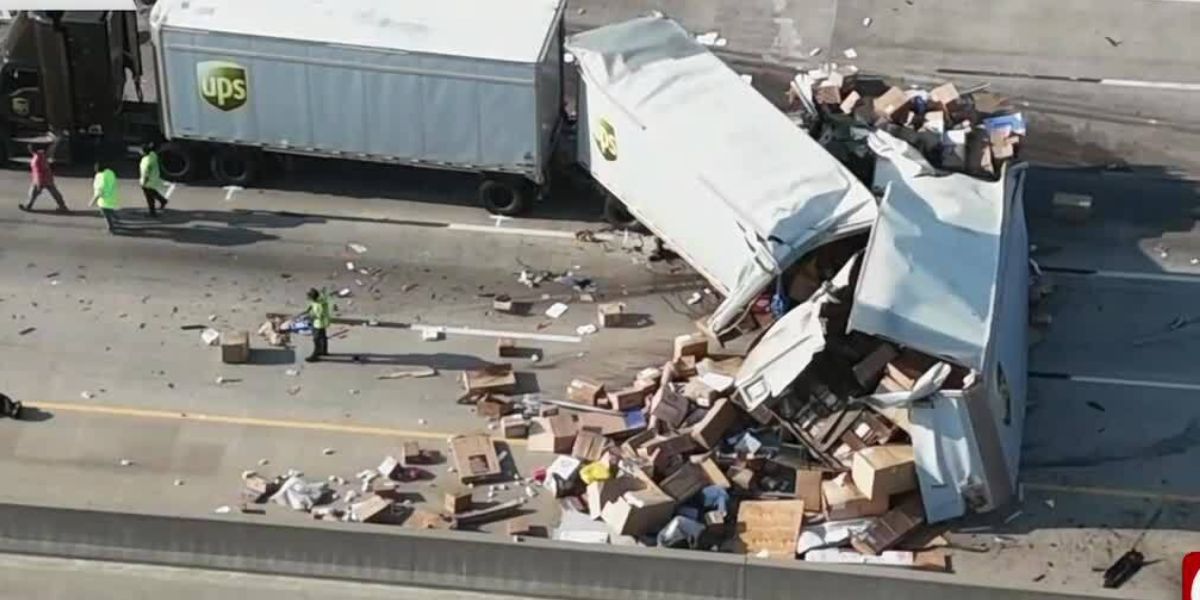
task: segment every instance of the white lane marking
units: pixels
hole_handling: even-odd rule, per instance
[[[1056,270],[1056,268],[1043,266],[1043,270],[1049,270],[1051,275],[1057,277],[1066,276],[1086,278],[1091,277],[1099,277],[1111,279],[1119,279],[1143,281],[1157,281],[1177,283],[1200,284],[1200,274],[1147,273],[1126,271],[1109,271],[1103,270],[1091,272],[1077,272],[1066,270]]]
[[[1087,383],[1111,385],[1130,387],[1144,387],[1162,389],[1193,391],[1200,391],[1200,384],[1130,379],[1103,377],[1071,375],[1068,380],[1073,381]]]
[[[494,233],[527,236],[556,238],[565,239],[575,239],[575,232],[554,230],[523,228],[517,228],[501,227],[489,225],[477,225],[458,223],[447,223],[447,229],[455,231],[482,233]]]
[[[1200,83],[1167,82],[1159,81],[1151,81],[1120,79],[1101,79],[1099,83],[1103,85],[1108,85],[1122,87],[1132,87],[1191,92],[1200,92]],[[1187,0],[1190,1],[1200,1],[1200,0]]]
[[[222,188],[226,191],[225,197],[225,201],[227,202],[231,201],[235,193],[244,189],[239,186],[231,186],[233,185]]]
[[[439,331],[446,334],[486,337],[505,338],[565,343],[582,343],[582,338],[578,336],[547,334],[481,329],[462,327],[445,326],[422,324],[424,325],[412,325],[411,329],[422,332],[429,331]]]

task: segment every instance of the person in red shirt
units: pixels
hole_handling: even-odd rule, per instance
[[[34,203],[43,191],[48,191],[57,203],[59,212],[67,212],[68,209],[55,183],[49,159],[43,149],[36,149],[30,146],[30,150],[32,157],[31,164],[31,184],[29,192],[28,204],[20,206],[24,210],[29,211],[33,209]]]

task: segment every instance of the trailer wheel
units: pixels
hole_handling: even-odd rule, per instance
[[[522,214],[528,210],[530,203],[531,190],[529,184],[522,180],[512,179],[489,179],[484,180],[479,187],[478,192],[481,203],[490,213],[508,216],[514,216]]]
[[[214,177],[221,185],[234,185],[244,187],[251,185],[257,178],[259,170],[260,158],[257,152],[234,147],[222,147],[213,154],[210,165]]]
[[[167,180],[176,181],[188,181],[198,177],[199,163],[195,147],[175,142],[169,142],[164,144],[157,150],[159,157],[161,175]]]
[[[610,194],[606,194],[604,202],[604,218],[606,222],[615,227],[623,229],[634,229],[639,228],[640,224],[636,217],[632,215],[620,200]]]

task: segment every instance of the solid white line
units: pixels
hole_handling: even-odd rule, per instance
[[[461,327],[430,325],[412,325],[411,329],[418,331],[440,331],[446,334],[530,340],[566,343],[582,343],[582,338],[577,336],[546,334],[480,329]]]
[[[1195,92],[1200,92],[1200,83],[1165,82],[1159,81],[1150,81],[1119,79],[1100,79],[1101,85],[1109,85],[1121,87],[1133,87],[1180,91]]]
[[[1184,274],[1150,273],[1123,271],[1107,271],[1103,270],[1091,272],[1058,271],[1053,267],[1042,266],[1043,270],[1048,270],[1054,277],[1076,277],[1080,278],[1097,277],[1112,279],[1121,279],[1143,281],[1159,281],[1177,283],[1200,284],[1200,274]]]
[[[1122,271],[1097,271],[1093,275],[1107,278],[1152,281],[1160,281],[1180,283],[1200,283],[1200,276],[1195,275],[1175,274],[1146,273]]]
[[[1163,389],[1194,391],[1200,391],[1200,384],[1155,381],[1087,376],[1081,376],[1071,375],[1069,380],[1079,382],[1113,385],[1132,387],[1145,387]]]
[[[575,233],[568,231],[522,228],[510,228],[501,226],[489,225],[477,225],[458,223],[448,223],[448,229],[458,231],[482,233],[497,233],[514,235],[544,237],[567,239],[575,239]]]

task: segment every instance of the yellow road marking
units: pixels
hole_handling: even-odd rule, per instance
[[[51,411],[62,411],[139,418],[193,421],[233,425],[300,430],[311,430],[327,432],[424,439],[444,441],[456,434],[424,430],[414,430],[312,421],[300,421],[174,411],[170,411],[125,407],[47,402],[28,403],[30,407]],[[510,446],[525,446],[525,440],[505,440]]]
[[[322,431],[336,433],[412,438],[444,441],[455,434],[433,431],[404,429],[311,421],[288,420],[135,408],[129,407],[47,402],[27,404],[32,407],[50,411],[60,411],[137,418],[191,421],[222,424],[297,430]],[[1149,499],[1175,503],[1200,504],[1200,496],[1152,492],[1141,490],[1078,486],[1030,482],[1022,482],[1025,490],[1135,499]],[[515,446],[525,446],[526,440],[505,440],[509,444]]]
[[[1166,502],[1190,504],[1200,504],[1200,496],[1166,493],[1159,493],[1143,490],[1081,486],[1073,486],[1056,484],[1025,482],[1021,484],[1028,490],[1047,492],[1053,492],[1135,499],[1145,499],[1160,500]]]

